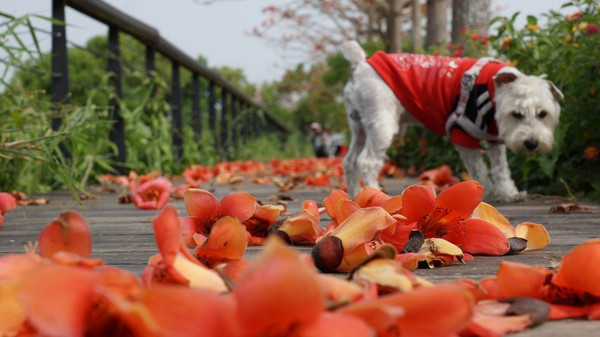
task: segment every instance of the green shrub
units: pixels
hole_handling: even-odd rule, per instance
[[[599,103],[600,72],[600,7],[595,0],[584,0],[566,3],[562,6],[573,11],[567,17],[553,10],[545,16],[548,22],[541,27],[536,17],[528,15],[526,27],[521,28],[515,27],[514,23],[518,14],[497,19],[499,26],[490,39],[499,56],[511,61],[523,72],[533,74],[545,74],[563,91],[565,98],[561,103],[561,114],[560,123],[555,133],[555,147],[551,154],[539,156],[510,155],[510,164],[519,187],[532,192],[558,194],[568,194],[600,200],[600,166],[598,160],[598,149],[600,145],[600,107]]]

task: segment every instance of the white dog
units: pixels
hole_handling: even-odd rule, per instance
[[[344,100],[352,133],[352,139],[343,166],[349,194],[354,197],[360,190],[361,176],[366,186],[379,188],[377,177],[383,165],[387,150],[396,135],[402,137],[407,125],[416,123],[421,124],[440,135],[449,135],[466,167],[471,178],[480,182],[484,186],[487,199],[508,201],[523,198],[525,192],[519,192],[511,178],[506,156],[506,147],[515,152],[532,153],[546,153],[552,149],[554,140],[553,134],[559,120],[560,108],[557,99],[563,95],[553,84],[542,77],[524,75],[516,69],[489,59],[456,58],[424,55],[376,53],[367,61],[365,53],[356,41],[350,41],[343,45],[342,52],[352,65],[352,74],[344,89]],[[480,141],[487,141],[486,153],[491,164],[489,171],[482,156]]]

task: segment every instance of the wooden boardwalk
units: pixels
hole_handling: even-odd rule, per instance
[[[149,257],[157,253],[151,222],[158,211],[149,211],[139,210],[131,204],[119,204],[117,194],[99,193],[99,198],[83,201],[84,209],[79,206],[68,192],[55,192],[42,196],[50,199],[50,204],[43,206],[21,206],[5,215],[4,226],[0,228],[0,255],[22,252],[27,241],[36,241],[40,231],[45,226],[62,211],[68,209],[75,209],[84,215],[91,227],[93,244],[92,256],[104,260],[106,264],[113,265],[129,270],[139,275],[144,268]],[[513,225],[526,221],[543,224],[550,233],[552,243],[544,249],[511,256],[497,257],[487,257],[477,256],[474,261],[469,261],[465,264],[453,264],[444,268],[416,270],[416,274],[434,282],[438,282],[464,278],[478,280],[484,277],[494,275],[500,262],[504,260],[526,263],[532,265],[552,266],[559,262],[562,256],[575,246],[589,239],[600,237],[600,215],[588,213],[556,214],[549,214],[550,207],[567,201],[559,198],[531,196],[526,202],[494,205]],[[520,333],[515,336],[600,336],[600,322],[568,320],[564,321],[546,323],[535,329]],[[274,185],[264,186],[243,182],[237,185],[207,185],[202,187],[212,191],[219,199],[228,193],[240,190],[248,191],[266,203],[271,203],[267,198],[280,193]],[[288,202],[288,212],[300,212],[302,200],[313,199],[320,203],[329,192],[329,188],[298,188],[284,193],[295,199]],[[415,182],[409,179],[384,180],[384,187],[390,195],[400,194],[404,187]],[[169,203],[176,207],[182,215],[187,214],[182,200],[173,200]],[[260,251],[261,247],[248,247],[246,258],[251,259]],[[320,222],[326,226],[329,220],[325,213]],[[311,248],[297,247],[300,251],[309,252]],[[579,204],[600,208],[600,206],[579,202]]]

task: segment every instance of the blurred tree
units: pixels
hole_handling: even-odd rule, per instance
[[[382,40],[389,51],[391,47],[396,51],[400,51],[400,42],[403,34],[402,27],[406,28],[409,21],[410,0],[342,0],[338,1],[322,0],[289,0],[283,4],[271,5],[263,8],[263,12],[267,17],[259,26],[253,29],[252,34],[278,46],[287,52],[304,59],[323,61],[326,57],[338,51],[339,46],[343,41],[356,40],[363,43],[367,41]]]
[[[423,50],[422,37],[422,6],[420,0],[411,0],[411,28],[410,47],[410,51],[414,53]]]
[[[454,44],[463,43],[465,39],[465,29],[478,34],[479,35],[488,35],[488,29],[491,17],[491,12],[490,8],[491,4],[491,0],[480,0],[476,1],[466,0],[452,0],[452,21],[451,42]]]
[[[447,0],[427,0],[427,23],[426,32],[425,49],[429,49],[441,45],[446,39],[448,31],[447,30],[447,15],[448,11]]]
[[[398,53],[402,52],[402,17],[403,1],[397,0],[387,0],[388,4],[387,25],[386,29],[387,35],[388,46],[387,51],[391,53]]]

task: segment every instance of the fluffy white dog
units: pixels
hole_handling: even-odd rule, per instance
[[[352,65],[352,74],[344,89],[344,100],[352,133],[351,143],[343,165],[349,194],[354,197],[360,190],[361,176],[366,186],[379,188],[377,177],[383,165],[387,150],[395,137],[402,137],[407,125],[416,123],[421,124],[440,135],[448,135],[454,144],[472,179],[478,180],[484,187],[487,199],[509,201],[523,198],[525,192],[519,192],[511,177],[506,157],[506,147],[515,152],[532,153],[546,153],[552,149],[554,140],[553,134],[559,119],[560,107],[557,101],[563,94],[549,81],[540,76],[529,76],[523,74],[513,67],[507,66],[490,59],[475,59],[406,54],[386,54],[379,51],[369,59],[356,41],[350,41],[343,45],[342,52]],[[490,166],[489,170],[482,156],[481,141],[487,141],[485,152],[489,158]]]

